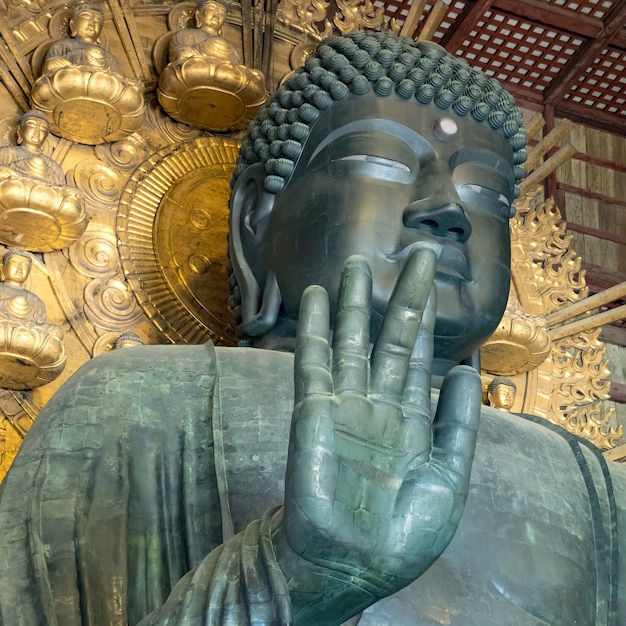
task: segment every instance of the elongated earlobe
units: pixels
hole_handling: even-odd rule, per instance
[[[231,195],[230,228],[229,244],[231,265],[236,279],[241,301],[241,329],[247,336],[261,336],[275,326],[282,301],[279,286],[274,272],[268,267],[262,251],[267,229],[268,220],[274,205],[275,195],[266,191],[264,187],[265,171],[262,164],[255,164],[240,175]]]

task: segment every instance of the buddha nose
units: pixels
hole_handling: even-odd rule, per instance
[[[454,202],[448,203],[433,207],[431,202],[424,200],[419,200],[410,204],[404,212],[403,219],[405,227],[410,228],[438,237],[446,237],[463,244],[469,239],[472,230],[471,225],[461,205]]]

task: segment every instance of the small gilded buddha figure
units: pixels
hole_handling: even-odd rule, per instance
[[[516,386],[514,382],[508,378],[496,376],[492,380],[487,387],[487,393],[490,406],[510,413],[515,400],[516,392]]]
[[[177,31],[173,36],[170,43],[169,54],[170,62],[189,57],[199,57],[207,59],[213,59],[220,62],[226,61],[236,65],[241,63],[238,52],[222,35],[222,30],[227,14],[227,6],[218,0],[208,0],[198,5],[195,15],[197,28],[188,28]]]
[[[2,256],[2,273],[5,279],[0,285],[0,388],[19,389],[27,389],[43,385],[55,379],[62,371],[65,365],[65,355],[62,340],[63,333],[59,326],[48,324],[45,304],[37,295],[23,286],[31,273],[33,256],[23,248],[11,248]]]
[[[221,34],[227,16],[228,6],[221,0],[207,0],[199,4],[195,14],[196,28],[185,28],[175,32],[171,39],[169,49],[169,63],[161,74],[158,93],[160,103],[166,112],[174,119],[209,130],[222,131],[244,127],[257,112],[266,99],[265,79],[262,73],[241,64],[239,53]]]
[[[60,166],[53,159],[40,152],[49,134],[49,124],[45,115],[38,111],[31,110],[23,114],[20,118],[17,130],[17,145],[0,148],[0,179],[19,176],[34,178],[54,184],[61,185],[65,183],[65,176]]]
[[[144,87],[140,81],[122,76],[119,60],[99,43],[104,25],[104,13],[101,7],[93,4],[81,3],[75,6],[69,24],[70,37],[61,39],[53,43],[47,52],[42,70],[42,75],[34,84],[31,96],[33,107],[45,112],[50,120],[53,133],[75,142],[87,144],[96,144],[119,140],[131,134],[139,128],[145,116]]]
[[[65,175],[59,164],[41,151],[49,134],[50,126],[43,112],[31,110],[21,115],[17,130],[17,145],[0,147],[0,242],[9,245],[19,245],[31,251],[48,252],[70,246],[82,235],[88,223],[83,194],[76,188],[65,184]]]
[[[100,37],[104,23],[104,14],[101,8],[95,5],[79,4],[74,8],[74,14],[69,23],[71,38],[62,39],[52,44],[46,56],[43,69],[44,74],[63,67],[80,66],[95,69],[108,70],[119,73],[120,69],[119,63],[113,54],[100,45]]]

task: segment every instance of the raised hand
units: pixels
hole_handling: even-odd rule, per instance
[[[350,576],[377,598],[388,595],[416,579],[438,558],[453,536],[460,519],[466,498],[480,412],[481,384],[476,370],[462,366],[454,368],[444,380],[434,422],[431,418],[430,379],[435,311],[434,275],[437,255],[429,248],[416,249],[408,259],[391,298],[372,355],[368,357],[372,278],[367,262],[361,257],[351,257],[346,263],[342,277],[332,350],[329,345],[329,306],[326,292],[321,287],[311,287],[303,294],[295,360],[295,400],[286,483],[283,529],[291,549],[302,559],[344,577]]]

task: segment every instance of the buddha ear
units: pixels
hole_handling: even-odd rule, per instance
[[[266,175],[264,165],[258,163],[249,167],[239,176],[231,194],[230,209],[229,238],[230,261],[240,293],[241,303],[242,331],[249,336],[259,336],[264,334],[275,325],[282,301],[279,286],[274,271],[269,265],[265,250],[265,242],[268,235],[269,217],[273,209],[276,196],[263,188]]]

